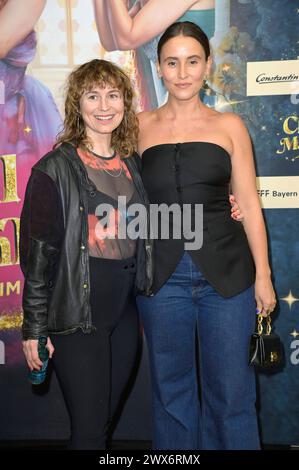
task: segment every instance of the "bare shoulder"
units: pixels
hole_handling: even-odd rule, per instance
[[[222,123],[226,130],[227,134],[231,140],[233,149],[231,154],[232,162],[240,161],[244,162],[246,155],[251,162],[252,158],[252,144],[250,135],[244,122],[242,118],[238,115],[234,113],[223,113],[222,119]]]
[[[138,148],[138,152],[141,156],[144,150],[151,145],[152,135],[152,131],[157,120],[157,116],[156,109],[152,111],[146,111],[142,112],[137,115],[139,122],[139,127]]]
[[[230,131],[234,133],[237,132],[246,130],[246,126],[245,126],[244,122],[240,116],[232,112],[227,112],[223,113],[219,113],[219,123],[224,126],[230,133]]]
[[[142,141],[144,137],[148,135],[148,133],[149,129],[153,130],[155,123],[156,123],[158,118],[157,115],[157,111],[155,110],[151,110],[153,111],[144,111],[138,114],[137,113],[137,117],[139,122],[139,137]]]
[[[235,146],[237,142],[243,141],[247,142],[250,138],[247,128],[244,122],[240,116],[234,113],[230,112],[226,112],[224,113],[219,113],[220,115],[218,118],[219,127],[221,127],[233,144]]]
[[[139,123],[139,127],[141,132],[151,124],[156,118],[156,114],[155,110],[153,111],[144,111],[137,114],[137,116]]]

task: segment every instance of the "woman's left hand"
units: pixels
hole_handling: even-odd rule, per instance
[[[241,211],[233,195],[229,195],[229,200],[231,204],[231,216],[234,220],[242,222],[244,220],[244,216]]]
[[[255,283],[255,296],[257,307],[257,314],[262,314],[263,317],[267,317],[268,315],[272,313],[275,308],[276,304],[276,299],[275,294],[271,280],[270,275],[265,277],[257,277]]]

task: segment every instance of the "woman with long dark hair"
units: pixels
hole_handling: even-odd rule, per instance
[[[256,398],[254,370],[248,366],[248,348],[250,336],[254,330],[256,309],[265,317],[276,307],[268,258],[266,233],[256,186],[256,178],[250,138],[242,120],[234,113],[220,113],[207,107],[200,99],[199,91],[209,75],[212,62],[208,38],[198,26],[189,22],[178,22],[170,26],[161,37],[158,46],[158,71],[169,93],[168,101],[161,108],[140,114],[139,152],[142,157],[142,177],[150,202],[157,204],[203,204],[203,246],[193,251],[184,248],[184,239],[154,240],[153,253],[154,274],[150,297],[138,297],[138,305],[148,344],[152,380],[154,420],[154,449],[259,449],[259,441],[255,403]],[[244,225],[231,220],[228,199],[230,186],[244,216]],[[170,222],[170,233],[175,226]]]
[[[136,49],[137,65],[141,87],[143,109],[148,110],[164,103],[166,98],[166,90],[161,80],[158,79],[156,71],[157,51],[157,43],[164,30],[175,21],[192,21],[205,30],[210,39],[215,33],[215,0],[139,0],[135,1],[103,0],[94,0],[96,23],[101,43],[107,51]],[[204,100],[212,103],[212,99],[203,88]]]

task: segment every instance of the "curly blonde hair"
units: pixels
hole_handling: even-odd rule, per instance
[[[129,78],[119,67],[112,63],[105,60],[95,59],[78,67],[69,75],[66,86],[65,115],[63,130],[59,133],[55,147],[64,142],[68,142],[76,146],[92,147],[92,145],[86,134],[85,124],[82,118],[79,105],[80,99],[85,91],[90,91],[95,87],[104,87],[107,85],[119,89],[122,93],[124,100],[124,116],[122,122],[112,133],[111,145],[118,154],[123,158],[130,156],[137,149],[138,129],[138,121],[133,106],[134,92]]]

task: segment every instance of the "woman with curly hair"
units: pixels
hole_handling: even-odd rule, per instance
[[[38,339],[42,336],[47,337],[47,347],[62,389],[71,420],[71,437],[68,449],[105,449],[110,423],[133,369],[139,342],[139,326],[133,286],[139,271],[136,267],[136,250],[138,241],[118,236],[119,224],[128,222],[128,212],[118,210],[118,196],[126,196],[128,209],[132,203],[144,203],[144,193],[138,169],[135,151],[138,129],[137,121],[133,108],[133,91],[128,77],[115,65],[107,61],[95,59],[80,66],[70,74],[67,87],[64,127],[53,150],[46,155],[34,166],[28,183],[21,221],[21,264],[25,279],[23,298],[24,319],[22,329],[24,353],[30,369],[40,369],[42,363],[38,356]],[[110,208],[108,218],[98,213],[102,206]]]

